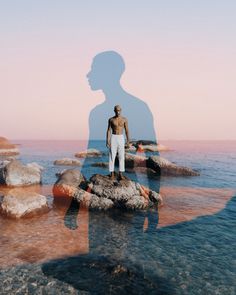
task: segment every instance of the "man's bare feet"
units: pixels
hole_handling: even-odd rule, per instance
[[[121,173],[123,172],[119,172],[118,178],[120,179],[118,180],[124,180],[125,178],[123,174]]]
[[[114,172],[111,172],[110,176],[111,180],[115,180],[115,176]]]

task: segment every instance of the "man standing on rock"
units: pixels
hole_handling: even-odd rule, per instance
[[[110,176],[113,181],[115,179],[114,170],[115,160],[117,152],[118,152],[119,164],[119,180],[124,179],[125,179],[122,173],[123,172],[125,171],[125,141],[123,133],[124,128],[125,130],[127,141],[126,145],[129,146],[129,139],[128,120],[124,117],[121,116],[121,108],[118,104],[114,108],[115,116],[109,118],[108,122],[108,126],[106,136],[106,145],[109,149],[109,166]],[[112,135],[111,133],[110,131],[112,131]]]

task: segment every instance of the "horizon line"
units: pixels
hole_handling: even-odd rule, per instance
[[[10,138],[7,140],[12,141],[18,141],[16,140],[23,141],[25,140],[30,141],[28,140],[33,141],[89,141],[89,139],[57,139],[33,138],[21,138],[16,139]],[[162,141],[236,141],[236,139],[162,139],[157,142],[161,144]],[[91,140],[98,141],[106,141],[106,139],[93,139]],[[149,140],[150,139],[138,139],[140,140],[149,141]],[[139,141],[136,139],[132,139],[129,141]],[[150,140],[151,141],[153,141],[154,140]]]

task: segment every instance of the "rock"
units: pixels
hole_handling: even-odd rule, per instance
[[[141,144],[142,145],[155,145],[157,144],[156,141],[146,140],[133,140],[135,141],[130,141],[130,143],[137,147]]]
[[[96,149],[87,149],[87,150],[79,152],[75,154],[75,157],[81,158],[90,157],[98,157],[103,155],[104,154],[100,151]]]
[[[62,171],[58,179],[54,185],[53,190],[54,197],[55,196],[68,196],[73,197],[78,191],[79,186],[80,188],[81,183],[85,183],[86,181],[85,177],[82,174],[79,170],[71,169],[67,169],[63,171]]]
[[[2,137],[0,137],[0,155],[7,156],[18,155],[19,153],[19,151],[17,147],[16,146],[16,145],[10,143],[6,138]]]
[[[8,160],[4,160],[0,162],[0,169],[4,167],[11,162]]]
[[[53,188],[54,197],[61,197],[59,196],[68,197],[72,197],[79,202],[83,202],[85,206],[90,208],[103,209],[107,209],[113,207],[113,202],[110,200],[102,197],[100,198],[94,194],[90,193],[90,192],[83,189],[88,187],[86,180],[79,170],[67,169],[59,175],[59,179],[58,179]]]
[[[145,173],[145,169],[148,176],[148,173],[151,177],[155,176],[153,172],[154,172],[154,170],[156,175],[175,176],[200,176],[199,172],[195,171],[190,168],[185,167],[183,166],[179,166],[173,163],[162,157],[155,155],[148,158],[147,157],[129,153],[125,153],[125,169],[126,167],[129,172],[133,172],[132,171],[131,169],[135,169],[135,171]],[[118,163],[115,162],[117,166]]]
[[[81,166],[81,162],[77,159],[65,158],[61,158],[63,159],[59,159],[54,161],[54,165],[60,165],[75,166]]]
[[[156,152],[165,151],[169,151],[170,149],[162,145],[158,144],[159,145],[142,145],[142,149],[143,151]]]
[[[148,177],[153,178],[157,177],[158,175],[156,171],[150,168],[146,167],[135,167],[135,172],[133,168],[127,168],[124,170],[128,173],[132,173],[136,172],[134,173],[146,174]]]
[[[150,156],[147,160],[147,167],[148,167],[156,171],[162,175],[173,176],[199,176],[200,174],[190,168],[185,167],[183,166],[179,166],[159,156]]]
[[[128,152],[136,152],[137,148],[133,145],[128,146],[130,147],[125,147],[125,151]]]
[[[44,169],[44,167],[43,167],[37,163],[35,162],[31,162],[33,163],[28,163],[26,166],[30,168],[32,168],[39,172],[43,171]]]
[[[18,218],[24,217],[27,216],[31,216],[37,213],[48,212],[49,209],[46,197],[35,192],[30,192],[23,189],[25,188],[16,188],[9,190],[9,191],[3,198],[3,200],[1,204],[1,212],[6,215],[11,217]]]
[[[146,157],[144,156],[142,156],[130,153],[125,153],[125,167],[129,168],[140,167],[146,167]]]
[[[120,181],[114,185],[114,181],[111,180],[109,176],[102,175],[98,174],[94,174],[90,179],[90,184],[91,192],[99,197],[110,199],[114,203],[113,207],[123,208],[130,209],[145,209],[155,201],[156,203],[161,200],[161,196],[159,194],[155,195],[155,192],[152,193],[152,196],[156,195],[156,199],[154,200],[154,196],[152,199],[148,198],[152,191],[138,183],[134,182],[129,179],[125,179]],[[160,197],[158,199],[157,195]]]
[[[96,163],[92,163],[91,166],[96,167],[100,167],[105,168],[109,167],[109,163],[107,162],[94,162]]]
[[[0,169],[0,184],[8,185],[9,186],[13,186],[28,185],[37,184],[41,183],[41,171],[38,166],[37,169],[35,163],[30,166],[28,163],[25,167],[21,162],[17,160],[14,160],[10,162],[5,166],[1,168]]]
[[[87,207],[94,209],[106,210],[113,207],[131,209],[144,209],[162,200],[161,196],[157,193],[139,184],[134,182],[127,178],[116,183],[107,176],[98,174],[94,174],[87,182],[80,171],[68,169],[60,175],[54,186],[53,191],[55,197],[59,196],[72,197],[80,203],[81,201]]]
[[[138,141],[133,141],[129,142],[136,148],[136,150],[139,148],[143,151],[157,152],[164,151],[169,151],[171,150],[167,147],[161,144],[157,144],[155,141],[145,140],[136,140]]]

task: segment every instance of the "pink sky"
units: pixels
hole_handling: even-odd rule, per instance
[[[120,82],[129,93],[144,100],[149,106],[153,113],[157,135],[160,141],[168,139],[210,140],[221,139],[236,139],[235,125],[236,91],[235,83],[236,71],[236,62],[235,45],[231,38],[230,23],[226,18],[227,11],[223,11],[222,18],[218,18],[218,12],[209,10],[208,14],[198,15],[201,25],[193,27],[193,18],[172,21],[173,27],[163,21],[156,24],[152,19],[148,24],[137,23],[139,15],[134,15],[134,27],[128,24],[128,14],[124,15],[123,23],[120,24],[122,13],[118,11],[109,27],[104,20],[100,23],[90,12],[89,7],[85,12],[91,18],[79,20],[79,13],[70,15],[74,7],[69,8],[64,4],[67,9],[63,20],[61,16],[64,6],[54,12],[57,16],[54,23],[50,19],[52,11],[48,8],[46,15],[46,25],[40,18],[43,11],[38,12],[38,20],[33,18],[36,8],[32,17],[29,9],[26,19],[22,11],[14,11],[15,23],[11,24],[5,20],[5,29],[2,28],[4,44],[1,51],[1,69],[0,73],[1,85],[1,96],[0,135],[12,139],[86,139],[88,132],[88,116],[91,109],[97,104],[103,101],[104,97],[101,91],[92,92],[86,79],[93,57],[98,53],[105,50],[115,50],[123,56],[127,68]],[[152,10],[146,9],[146,13],[152,14]],[[218,34],[214,33],[214,29],[218,29]],[[10,13],[7,6],[5,13]]]

